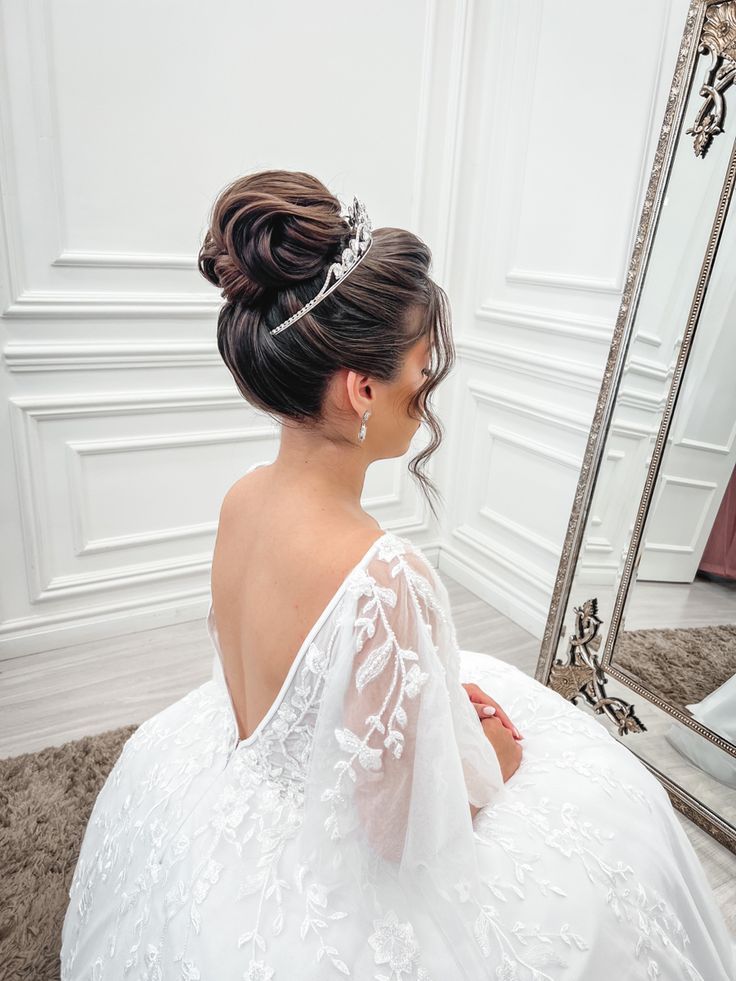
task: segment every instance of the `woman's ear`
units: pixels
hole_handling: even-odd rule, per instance
[[[346,369],[345,386],[346,396],[356,413],[361,416],[368,409],[372,411],[374,406],[374,391],[370,375]]]

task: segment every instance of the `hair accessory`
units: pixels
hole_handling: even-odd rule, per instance
[[[299,319],[333,291],[362,260],[372,244],[372,224],[363,204],[354,196],[352,204],[343,207],[341,212],[353,234],[347,246],[343,250],[339,259],[330,265],[324,284],[317,295],[286,320],[274,328],[270,329],[270,334],[277,334]]]

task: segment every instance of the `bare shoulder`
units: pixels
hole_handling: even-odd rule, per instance
[[[263,512],[263,502],[268,500],[266,472],[269,468],[263,464],[259,464],[242,475],[227,489],[220,503],[219,516],[219,529],[223,531],[237,528],[242,532],[247,532],[248,526]]]
[[[222,500],[221,508],[231,510],[238,507],[244,499],[259,483],[263,475],[263,465],[259,465],[254,469],[252,469],[241,476],[228,488]]]
[[[240,540],[252,544],[261,556],[288,554],[288,564],[298,563],[302,555],[312,568],[312,577],[319,579],[338,579],[354,567],[378,539],[386,534],[378,522],[367,514],[336,517],[315,506],[313,514],[304,514],[302,502],[280,499],[277,508],[273,503],[273,489],[269,484],[269,466],[259,466],[237,479],[224,495],[220,507],[219,530],[222,535],[238,534]]]
[[[325,572],[337,580],[345,575],[364,558],[372,547],[385,533],[378,523],[371,520],[347,522],[326,529],[323,544],[321,563],[324,563]]]

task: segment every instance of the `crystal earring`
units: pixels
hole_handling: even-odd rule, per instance
[[[364,441],[366,433],[366,420],[371,414],[370,410],[366,410],[363,414],[360,428],[358,436],[359,441],[362,442]]]

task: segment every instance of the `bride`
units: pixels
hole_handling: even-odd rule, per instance
[[[428,399],[454,362],[446,294],[429,278],[430,251],[414,234],[392,227],[375,230],[359,200],[344,208],[320,181],[305,173],[271,170],[236,179],[217,199],[199,258],[200,270],[224,295],[217,331],[219,351],[245,399],[283,424],[278,457],[245,473],[223,497],[213,560],[207,626],[212,645],[212,678],[139,726],[125,744],[92,809],[70,888],[60,955],[62,981],[327,981],[346,977],[361,981],[540,981],[590,979],[734,981],[734,949],[704,872],[661,784],[601,723],[498,657],[458,649],[447,591],[431,564],[409,538],[381,528],[360,507],[366,469],[374,460],[402,457],[423,420],[431,433],[431,443],[409,464],[434,513],[435,489],[420,465],[439,445],[442,430]]]

